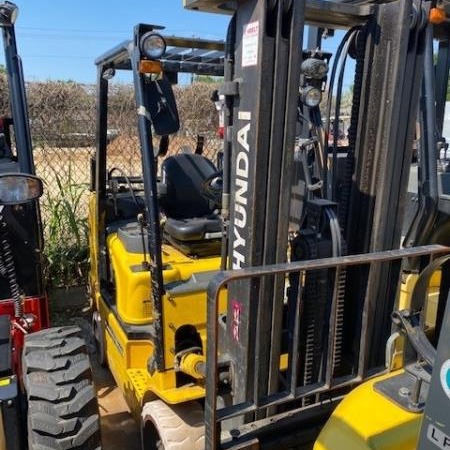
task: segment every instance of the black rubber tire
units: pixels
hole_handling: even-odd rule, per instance
[[[104,368],[108,368],[108,363],[106,353],[105,333],[104,328],[103,321],[99,313],[95,311],[92,316],[91,326],[92,334],[94,339],[96,359],[99,365]]]
[[[101,450],[100,424],[96,392],[92,379],[92,372],[85,342],[81,335],[81,329],[75,326],[51,328],[27,335],[25,341],[22,360],[24,385],[26,392],[28,411],[28,440],[29,450]]]

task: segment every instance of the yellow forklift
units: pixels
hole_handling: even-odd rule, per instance
[[[448,37],[445,10],[429,0],[394,0],[389,2],[290,0],[185,0],[189,9],[230,14],[231,18],[226,43],[163,37],[155,25],[137,25],[132,39],[98,58],[98,115],[97,152],[92,167],[92,194],[90,204],[91,289],[95,310],[92,323],[100,363],[108,365],[142,430],[142,449],[195,449],[384,448],[415,448],[432,357],[428,337],[437,342],[448,289],[445,260],[449,244],[445,173],[438,176],[436,148],[446,143],[435,133],[436,111],[443,118],[442,94],[435,101],[434,84],[440,78],[440,89],[448,80]],[[168,155],[168,136],[179,129],[179,119],[171,85],[182,71],[225,75],[219,94],[224,100],[224,140],[221,170],[200,154]],[[108,162],[107,130],[109,81],[117,70],[132,70],[143,175],[128,173]],[[347,146],[338,143],[338,127],[323,126],[339,115],[347,60],[354,59],[354,91]],[[414,140],[419,150],[418,202],[411,205],[413,219],[403,229]],[[323,36],[344,29],[344,36],[334,55],[322,49]],[[435,75],[432,40],[439,39],[442,50]],[[303,46],[304,24],[313,25]],[[434,315],[424,304],[435,305]],[[331,95],[324,101],[326,84]],[[414,136],[418,120],[421,133]]]
[[[143,407],[151,408],[155,416],[165,416],[172,411],[167,405],[184,405],[176,412],[202,410],[196,401],[204,398],[206,318],[206,287],[214,271],[220,268],[223,229],[221,217],[218,213],[220,200],[213,196],[219,173],[214,162],[202,155],[200,144],[194,152],[168,155],[169,135],[179,130],[178,113],[171,86],[182,72],[214,76],[223,76],[224,42],[161,36],[159,26],[140,24],[134,28],[133,39],[114,48],[97,59],[98,77],[98,119],[97,150],[92,173],[92,193],[89,212],[90,232],[90,284],[95,306],[92,324],[100,363],[108,365],[118,385],[122,390],[134,416],[139,422]],[[131,71],[133,75],[142,168],[142,173],[125,173],[121,167],[111,165],[107,137],[109,82],[116,71]],[[146,437],[146,448],[155,448],[157,437]],[[189,441],[197,439],[196,431],[191,433]],[[154,136],[159,136],[159,144],[155,145]],[[225,312],[225,302],[220,308]]]

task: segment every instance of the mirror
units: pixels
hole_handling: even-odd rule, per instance
[[[148,102],[148,108],[151,118],[154,130],[157,135],[169,135],[177,132],[180,126],[177,106],[172,88],[167,78],[163,77],[163,78],[149,82],[147,86]]]
[[[8,174],[0,174],[0,205],[16,205],[30,202],[39,198],[43,193],[43,184],[41,179],[33,175],[14,173]]]

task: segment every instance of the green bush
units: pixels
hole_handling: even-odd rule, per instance
[[[44,215],[45,239],[44,251],[45,259],[45,277],[49,287],[68,287],[85,284],[88,262],[88,228],[87,219],[83,213],[83,196],[86,191],[86,187],[73,181],[71,165],[69,167],[67,177],[62,178],[60,174],[54,172],[54,178],[57,189],[48,190],[47,196],[42,206]]]

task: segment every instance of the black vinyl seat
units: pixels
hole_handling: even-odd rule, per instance
[[[166,222],[165,227],[165,231],[176,239],[182,241],[195,241],[205,239],[211,234],[215,234],[221,231],[221,221],[215,214],[207,217],[199,218],[182,219],[178,220],[169,218]]]
[[[167,158],[162,165],[162,182],[165,186],[166,193],[160,198],[161,206],[167,217],[164,229],[164,237],[175,246],[185,253],[191,255],[203,256],[216,254],[220,253],[220,243],[222,223],[220,216],[214,213],[215,205],[202,195],[201,191],[203,182],[218,171],[210,160],[198,154],[178,154]]]

